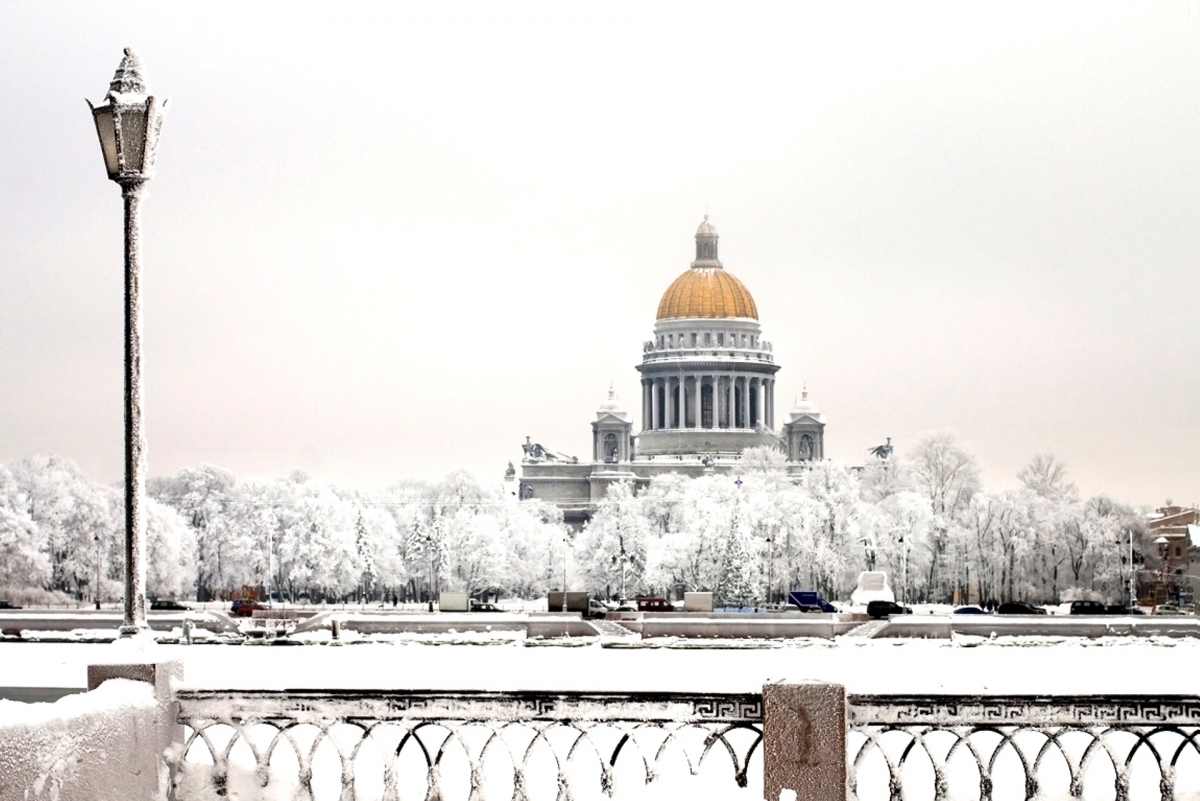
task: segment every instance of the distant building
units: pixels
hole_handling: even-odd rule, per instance
[[[564,456],[526,438],[520,476],[505,474],[509,492],[522,499],[537,498],[557,504],[573,526],[586,522],[613,482],[628,480],[645,486],[654,476],[677,472],[689,476],[736,472],[744,449],[765,445],[776,447],[786,454],[790,469],[799,470],[805,462],[824,458],[825,418],[805,392],[779,430],[775,425],[776,365],[771,343],[763,338],[757,307],[748,289],[718,260],[718,234],[706,215],[696,234],[696,256],[690,267],[670,284],[659,302],[652,338],[644,342],[641,364],[640,433],[634,436],[634,419],[621,405],[612,387],[591,421],[593,450],[587,460]]]
[[[1167,541],[1160,547],[1164,563],[1161,570],[1160,588],[1171,601],[1190,602],[1195,596],[1194,580],[1191,574],[1191,560],[1190,549],[1195,543],[1192,535],[1200,532],[1200,510],[1169,505],[1157,509],[1147,520],[1148,538],[1153,542],[1161,537]],[[1160,602],[1167,599],[1159,598]]]

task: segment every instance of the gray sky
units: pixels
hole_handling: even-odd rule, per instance
[[[557,3],[285,4],[0,3],[0,454],[3,461],[44,450],[75,458],[95,480],[118,481],[122,472],[120,190],[106,179],[85,97],[100,102],[126,45],[138,50],[154,93],[171,98],[158,165],[143,211],[147,426],[152,476],[208,461],[244,475],[278,475],[298,467],[324,478],[372,487],[464,467],[493,486],[527,434],[552,449],[588,456],[591,416],[612,382],[629,410],[639,412],[637,364],[662,292],[693,258],[693,234],[706,209],[721,235],[721,260],[751,290],[780,365],[776,419],[783,420],[805,381],[827,418],[827,455],[854,462],[889,435],[902,452],[920,432],[948,426],[978,453],[989,489],[1015,485],[1014,472],[1037,451],[1059,455],[1082,490],[1145,504],[1200,501],[1200,0],[1150,3],[608,4]]]

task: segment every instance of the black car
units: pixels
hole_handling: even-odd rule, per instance
[[[150,605],[151,611],[187,611],[191,608],[184,604],[174,600],[153,600]]]
[[[9,602],[4,600],[0,600],[0,609],[19,609],[23,608],[19,605],[15,605]]]
[[[885,619],[892,615],[912,614],[912,609],[890,601],[876,600],[868,602],[867,609],[868,616],[872,619]]]
[[[1111,604],[1106,607],[1108,614],[1113,615],[1125,616],[1134,615],[1146,615],[1145,611],[1136,607],[1125,607],[1120,604]]]
[[[1006,602],[1001,604],[996,608],[995,613],[999,615],[1047,615],[1046,610],[1025,602]]]
[[[1069,615],[1105,615],[1109,614],[1106,606],[1102,603],[1095,601],[1085,600],[1071,602]]]
[[[501,612],[502,610],[493,603],[485,602],[476,602],[472,601],[470,605],[470,612]]]

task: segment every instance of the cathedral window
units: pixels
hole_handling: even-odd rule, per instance
[[[694,332],[690,334],[691,344],[692,347],[696,347],[697,344],[698,334]]]
[[[722,332],[717,334],[717,342],[718,346],[724,346],[724,333]]]
[[[705,332],[704,337],[704,346],[711,346],[711,332]]]

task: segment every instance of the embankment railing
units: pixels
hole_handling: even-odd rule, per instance
[[[817,682],[776,682],[750,694],[352,691],[221,691],[177,688],[178,664],[92,666],[89,688],[112,676],[149,681],[161,703],[146,706],[143,730],[166,737],[156,749],[139,733],[133,758],[121,761],[121,774],[160,785],[162,795],[185,801],[214,798],[265,799],[461,799],[708,798],[781,799],[792,793],[801,801],[956,799],[1098,799],[1165,801],[1200,796],[1200,696],[1091,696],[847,695],[840,685]],[[61,798],[129,798],[120,782],[72,788],[74,778],[59,770]],[[64,764],[111,752],[117,743],[88,742],[77,756],[61,755]],[[0,786],[0,798],[34,798],[41,789]],[[0,754],[14,765],[37,754]]]

